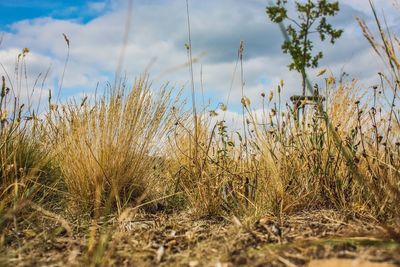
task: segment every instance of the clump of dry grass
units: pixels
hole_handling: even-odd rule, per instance
[[[302,123],[298,123],[290,107],[284,110],[283,114],[275,111],[270,113],[268,125],[257,130],[257,137],[260,156],[259,159],[264,178],[267,182],[269,190],[267,200],[270,209],[278,214],[302,209],[321,208],[334,208],[347,203],[338,192],[345,194],[350,191],[352,185],[348,188],[348,177],[339,172],[341,164],[345,164],[339,148],[335,144],[329,133],[324,117],[316,107],[316,102],[300,119]]]
[[[398,130],[398,125],[391,125],[387,120],[393,113],[394,106],[385,111],[385,106],[377,106],[384,100],[384,96],[378,91],[384,89],[376,87],[370,88],[366,91],[358,87],[354,82],[349,84],[335,84],[333,77],[328,77],[326,83],[328,95],[328,100],[324,110],[318,109],[318,103],[301,118],[301,124],[294,119],[290,107],[284,116],[274,111],[270,118],[268,129],[262,128],[257,131],[258,142],[257,146],[261,148],[258,159],[268,184],[269,191],[266,203],[277,214],[310,209],[318,209],[331,208],[346,212],[366,212],[378,218],[392,218],[397,216],[397,209],[395,205],[400,194],[396,186],[400,180],[399,166],[398,141],[395,134]],[[344,153],[342,149],[346,149],[348,154]],[[387,137],[387,133],[394,134]]]
[[[119,213],[129,201],[139,201],[147,196],[163,190],[155,186],[162,186],[162,174],[160,170],[163,163],[162,152],[166,134],[175,120],[176,108],[172,107],[175,103],[167,86],[161,88],[159,92],[152,92],[146,78],[142,77],[135,82],[131,90],[127,89],[125,83],[116,88],[112,88],[102,97],[96,99],[92,105],[85,100],[81,103],[72,103],[62,106],[53,106],[48,116],[51,139],[55,147],[55,156],[60,168],[63,180],[68,191],[73,197],[70,203],[75,203],[78,212],[86,211],[99,212],[100,208],[116,206]]]
[[[198,133],[197,162],[194,157],[194,149],[195,143],[190,126],[183,126],[180,132],[175,135],[170,150],[176,149],[169,159],[173,167],[173,176],[188,202],[198,215],[230,213],[254,216],[267,212],[272,212],[277,215],[305,210],[332,209],[353,213],[368,213],[378,218],[393,218],[396,214],[395,204],[399,194],[394,187],[399,180],[398,163],[400,159],[396,150],[398,141],[394,134],[399,128],[387,130],[390,123],[384,119],[395,113],[392,108],[385,111],[385,106],[377,106],[385,100],[377,87],[363,89],[354,82],[337,84],[333,77],[327,77],[325,85],[327,103],[312,103],[298,122],[290,105],[284,109],[276,108],[284,105],[277,103],[272,96],[269,100],[272,107],[269,111],[263,110],[263,117],[259,118],[252,112],[249,104],[245,103],[247,114],[245,118],[247,139],[231,135],[222,121],[212,126],[206,119],[198,120],[203,125],[196,127],[202,131]],[[393,134],[391,139],[383,136],[388,132]],[[283,87],[283,82],[278,89],[278,98]],[[323,105],[323,110],[319,109],[318,105]]]
[[[44,135],[39,120],[31,109],[20,103],[20,99],[16,94],[15,88],[10,89],[7,85],[4,75],[1,82],[0,103],[0,215],[0,234],[2,234],[4,229],[12,222],[16,228],[21,216],[19,216],[25,207],[29,207],[32,202],[41,203],[45,200],[49,200],[50,195],[55,196],[53,191],[48,189],[55,187],[55,181],[53,175],[56,171],[51,162],[48,149],[44,144],[43,139]]]
[[[212,215],[217,215],[224,211],[231,210],[233,202],[236,198],[232,182],[238,178],[238,161],[233,158],[235,153],[233,143],[227,135],[226,127],[222,121],[212,126],[210,120],[205,115],[197,119],[198,124],[196,128],[190,123],[183,121],[176,125],[174,133],[170,137],[170,145],[168,149],[174,152],[169,154],[168,159],[170,174],[171,174],[175,192],[182,192],[184,198],[197,216]],[[196,139],[193,131],[197,131]]]
[[[392,125],[393,129],[387,130],[390,124],[387,119],[393,111],[393,107],[378,104],[384,102],[384,95],[378,92],[385,89],[376,87],[365,89],[359,87],[354,83],[348,83],[336,84],[333,77],[327,77],[326,82],[328,100],[321,112],[317,102],[300,119],[302,123],[297,123],[289,106],[284,115],[275,111],[271,112],[266,127],[260,127],[257,131],[257,141],[256,146],[260,148],[257,159],[260,163],[261,174],[268,183],[265,201],[267,207],[276,214],[289,213],[303,210],[328,208],[335,209],[345,212],[368,213],[378,218],[383,219],[396,217],[397,211],[395,204],[399,196],[399,192],[396,186],[400,180],[398,168],[399,156],[396,149],[398,142],[395,136],[385,136],[388,132],[393,133],[398,131],[398,125]],[[345,148],[348,154],[343,153]]]
[[[175,192],[183,193],[184,198],[197,216],[212,216],[226,213],[241,214],[250,214],[257,208],[254,204],[257,188],[261,188],[257,183],[257,162],[253,160],[255,155],[250,147],[250,141],[246,136],[254,134],[246,132],[250,129],[244,127],[242,134],[238,132],[234,133],[230,132],[224,120],[215,121],[211,118],[217,114],[215,110],[204,112],[207,108],[203,106],[203,111],[199,116],[196,105],[191,52],[190,20],[188,2],[186,2],[187,6],[188,32],[188,42],[187,46],[189,67],[191,80],[192,118],[188,117],[183,118],[178,121],[173,135],[170,139],[170,145],[168,149],[175,152],[169,155],[168,159],[171,177],[175,186]],[[249,102],[243,95],[242,101],[243,109],[243,125],[246,125],[244,111]],[[243,61],[243,42],[241,42],[238,51],[238,60]],[[241,65],[242,94],[244,85],[242,63]],[[220,104],[221,113],[228,109],[224,104]]]
[[[396,206],[400,196],[398,185],[400,180],[399,163],[400,159],[398,134],[400,127],[397,108],[398,94],[399,66],[396,49],[399,45],[398,39],[383,30],[380,22],[372,5],[380,35],[381,44],[374,38],[365,23],[360,20],[360,24],[367,39],[389,67],[390,74],[380,74],[382,84],[363,89],[354,82],[336,82],[334,77],[326,77],[324,89],[327,102],[313,103],[298,121],[291,106],[282,107],[280,92],[283,88],[283,82],[278,87],[278,100],[274,102],[272,94],[268,101],[272,104],[269,111],[263,110],[263,116],[260,120],[250,109],[249,101],[242,99],[243,108],[247,113],[243,115],[243,136],[236,138],[226,130],[223,120],[212,126],[199,119],[200,126],[194,127],[183,126],[185,138],[179,137],[174,144],[178,148],[174,159],[175,165],[174,174],[191,206],[200,214],[219,214],[224,211],[233,212],[237,214],[255,214],[262,212],[271,211],[279,215],[303,210],[327,209],[335,209],[347,212],[367,213],[381,219],[398,217]]]
[[[396,205],[400,199],[400,192],[399,188],[400,178],[400,156],[399,152],[400,144],[399,139],[400,129],[399,110],[397,106],[399,101],[398,89],[400,78],[400,62],[398,57],[400,44],[399,38],[390,32],[385,18],[383,18],[385,25],[383,25],[378,15],[375,7],[372,1],[369,2],[374,16],[378,32],[378,36],[374,36],[367,25],[362,19],[358,18],[357,19],[365,37],[368,41],[387,68],[386,73],[379,73],[381,80],[381,84],[373,86],[373,102],[369,110],[359,110],[360,116],[368,117],[371,130],[362,132],[362,126],[359,122],[360,133],[366,137],[361,143],[363,153],[366,163],[366,168],[372,183],[375,188],[375,194],[380,206],[380,213],[387,214],[400,218],[399,210]]]

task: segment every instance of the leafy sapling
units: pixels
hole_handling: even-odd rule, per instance
[[[313,47],[312,35],[317,34],[322,42],[329,39],[332,44],[342,35],[343,29],[335,29],[327,21],[327,17],[334,16],[339,12],[339,3],[336,1],[331,3],[326,0],[321,0],[293,1],[295,6],[296,14],[296,19],[288,15],[287,0],[276,0],[275,4],[267,7],[266,12],[272,22],[281,24],[283,29],[289,37],[282,45],[282,49],[284,53],[291,55],[292,61],[288,67],[290,70],[294,70],[300,73],[302,77],[302,95],[305,96],[307,75],[306,74],[306,68],[316,68],[323,55],[322,51],[313,53]],[[289,22],[288,26],[282,26],[285,21]]]

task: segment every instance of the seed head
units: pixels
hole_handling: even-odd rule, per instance
[[[273,91],[270,91],[268,98],[268,99],[270,103],[273,97]]]

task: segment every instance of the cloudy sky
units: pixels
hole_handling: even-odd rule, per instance
[[[100,90],[109,82],[113,83],[115,72],[119,61],[128,14],[127,0],[92,1],[88,0],[0,0],[0,28],[2,39],[0,50],[1,75],[8,74],[14,88],[18,87],[15,77],[15,67],[17,56],[25,46],[30,50],[25,59],[27,75],[20,83],[20,93],[38,98],[41,94],[41,89],[57,94],[67,53],[67,46],[62,34],[66,34],[70,41],[70,52],[60,98],[77,97],[93,93],[97,85]],[[193,55],[197,60],[194,66],[194,74],[198,103],[202,102],[202,87],[204,94],[204,101],[211,109],[230,98],[228,106],[232,113],[239,111],[241,90],[239,81],[240,73],[234,70],[240,41],[244,41],[244,63],[245,95],[249,97],[256,108],[262,91],[268,93],[281,79],[285,80],[284,99],[300,91],[300,75],[288,71],[289,56],[281,53],[280,46],[283,40],[278,26],[268,21],[265,11],[268,0],[189,0]],[[172,85],[190,91],[185,44],[187,40],[186,7],[185,0],[133,0],[133,4],[127,45],[123,56],[122,71],[130,82],[143,71],[148,70],[155,87],[167,81]],[[322,46],[325,56],[317,70],[309,70],[310,80],[317,82],[316,73],[325,68],[334,75],[339,76],[343,71],[359,81],[361,87],[371,85],[377,81],[376,73],[382,70],[382,66],[362,35],[354,17],[360,17],[373,27],[372,14],[367,0],[342,0],[340,14],[329,21],[336,27],[344,29],[343,37],[333,46],[327,45]],[[385,14],[389,25],[396,33],[399,29],[399,10],[392,0],[374,0],[379,12]]]

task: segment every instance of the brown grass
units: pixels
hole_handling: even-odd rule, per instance
[[[155,196],[163,190],[156,186],[162,184],[163,175],[160,171],[163,163],[162,152],[167,133],[175,121],[177,109],[172,106],[176,103],[172,100],[171,90],[166,87],[161,88],[158,93],[152,93],[150,85],[145,78],[141,78],[136,81],[131,90],[127,90],[124,84],[96,100],[92,105],[87,102],[78,104],[72,103],[52,109],[48,115],[50,140],[54,146],[55,158],[60,167],[62,176],[68,192],[72,195],[71,201],[77,205],[78,211],[98,209],[109,205],[116,206],[119,214],[128,203],[151,195]]]
[[[336,82],[334,77],[326,76],[320,92],[324,92],[326,102],[309,104],[303,115],[297,118],[292,105],[281,103],[281,91],[285,89],[282,81],[268,99],[262,94],[263,107],[262,114],[253,111],[249,99],[244,95],[243,68],[241,64],[243,126],[240,132],[230,132],[223,120],[213,123],[214,112],[197,112],[195,100],[191,112],[182,112],[180,107],[186,107],[179,94],[166,86],[153,91],[146,77],[139,77],[130,89],[124,82],[107,89],[104,95],[63,104],[53,103],[50,95],[48,111],[40,118],[28,108],[22,106],[16,94],[12,97],[3,78],[0,107],[0,230],[2,243],[7,233],[17,233],[20,228],[33,225],[38,217],[48,216],[70,235],[89,231],[85,248],[88,264],[101,264],[114,229],[108,226],[114,213],[123,218],[130,210],[136,215],[140,207],[158,206],[167,210],[174,209],[187,215],[186,210],[196,217],[208,218],[233,217],[236,224],[242,227],[266,215],[277,220],[279,225],[288,217],[306,211],[312,213],[330,209],[350,217],[372,218],[395,239],[398,238],[400,165],[400,130],[398,89],[400,77],[400,66],[398,58],[400,43],[398,38],[385,30],[371,3],[380,35],[374,36],[365,22],[358,20],[365,37],[387,66],[387,73],[380,73],[381,84],[364,89],[355,82]],[[188,43],[188,57],[192,74],[191,42]],[[84,218],[93,219],[74,224],[72,218]],[[238,54],[242,62],[244,46],[242,42]],[[226,112],[222,104],[217,112]],[[27,49],[19,57],[26,57]],[[193,98],[195,88],[192,82]],[[14,88],[17,93],[22,88]],[[14,241],[19,245],[17,236]]]

